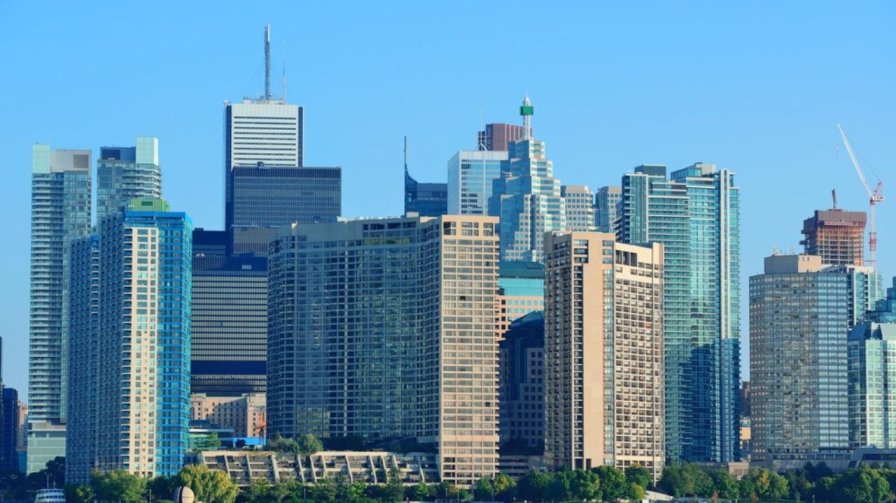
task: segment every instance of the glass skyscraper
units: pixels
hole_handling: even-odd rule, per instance
[[[596,230],[595,222],[594,201],[594,197],[588,186],[580,185],[563,185],[561,188],[561,194],[565,202],[566,218],[566,230],[570,232],[587,232]]]
[[[615,233],[615,228],[618,215],[618,204],[621,197],[621,187],[617,186],[604,186],[599,189],[595,196],[594,214],[595,216],[595,226],[599,232],[611,232]]]
[[[100,147],[100,156],[97,162],[97,223],[107,216],[117,214],[134,198],[162,198],[161,170],[159,162],[158,139],[153,137],[137,137],[135,147]]]
[[[739,237],[739,189],[734,183],[734,174],[727,170],[718,170],[712,165],[699,163],[674,172],[667,179],[665,166],[643,165],[623,177],[619,213],[618,237],[623,242],[638,244],[657,242],[665,244],[666,275],[664,301],[665,305],[666,453],[668,459],[704,462],[728,462],[738,458],[739,432],[739,282],[740,260]]]
[[[91,221],[91,152],[87,150],[51,150],[50,145],[36,144],[32,150],[31,235],[29,359],[29,435],[28,466],[42,468],[46,462],[56,456],[64,455],[64,431],[67,379],[69,275],[71,269],[69,251],[72,241],[89,234]]]
[[[308,432],[329,438],[357,435],[380,445],[405,438],[438,452],[441,480],[465,485],[495,473],[497,465],[498,423],[498,342],[495,331],[498,266],[497,218],[477,216],[445,216],[357,220],[328,224],[296,225],[273,240],[269,260],[268,409],[269,436],[278,433],[291,438]]]
[[[544,236],[546,232],[566,229],[565,203],[561,195],[560,181],[553,176],[553,163],[546,157],[545,143],[532,138],[531,118],[534,111],[528,96],[519,110],[524,121],[524,139],[509,144],[509,160],[502,162],[502,177],[495,179],[489,205],[489,215],[500,217],[501,260],[543,261],[542,255]]]
[[[135,199],[117,215],[106,218],[99,225],[98,233],[73,245],[72,290],[78,294],[78,301],[72,303],[71,319],[70,398],[65,480],[72,483],[86,483],[93,468],[104,471],[122,469],[143,477],[172,476],[182,468],[189,440],[190,384],[191,222],[185,213],[169,212],[167,203],[159,199]]]
[[[447,210],[448,214],[459,215],[488,215],[488,202],[492,194],[494,179],[501,177],[501,164],[509,159],[507,151],[492,151],[480,150],[478,151],[460,151],[448,161],[448,176],[447,189],[448,193]]]
[[[765,464],[773,468],[799,468],[809,460],[824,459],[825,453],[842,453],[848,446],[847,395],[847,334],[849,327],[847,276],[833,268],[824,268],[820,255],[780,255],[765,258],[765,273],[750,277],[750,341],[752,461]]]

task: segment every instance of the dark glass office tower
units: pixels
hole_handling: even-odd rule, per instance
[[[448,194],[447,183],[429,183],[419,182],[411,176],[405,167],[404,185],[405,195],[405,199],[404,210],[406,215],[409,212],[415,212],[421,216],[439,216],[447,214],[448,198]]]
[[[269,167],[263,165],[254,167],[235,167],[230,170],[228,186],[230,190],[226,211],[226,229],[230,234],[232,245],[231,253],[253,253],[257,255],[267,255],[267,244],[279,227],[297,222],[302,224],[335,222],[341,213],[341,169],[337,167]]]
[[[246,393],[266,392],[267,300],[267,258],[249,255],[233,256],[211,253],[216,249],[209,245],[222,231],[204,231],[198,228],[194,233],[194,244],[192,291],[192,314],[191,393],[204,393],[210,396],[239,396]]]

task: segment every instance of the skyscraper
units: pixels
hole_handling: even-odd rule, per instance
[[[587,185],[563,185],[561,188],[561,194],[565,202],[566,214],[566,230],[570,232],[587,232],[596,230],[595,222],[594,201],[594,197]]]
[[[621,187],[617,186],[605,186],[600,188],[595,196],[595,225],[598,232],[610,232],[615,233],[615,226],[618,215],[617,207],[621,196]]]
[[[508,151],[510,143],[518,141],[524,138],[524,130],[523,126],[511,124],[495,123],[485,124],[485,129],[478,132],[477,139],[478,149],[482,151]]]
[[[100,157],[97,161],[97,221],[99,222],[107,216],[119,213],[133,198],[162,198],[161,170],[159,162],[158,139],[153,137],[137,137],[135,147],[100,147]]]
[[[194,252],[192,262],[191,349],[191,392],[215,397],[226,396],[238,396],[249,393],[264,393],[266,386],[267,320],[267,258],[250,255],[229,256],[206,254],[197,251],[206,232],[194,232]]]
[[[654,480],[658,479],[664,465],[663,308],[663,245],[656,243],[646,246],[617,243],[610,233],[566,233],[554,232],[545,237],[545,321],[544,342],[545,364],[545,463],[556,468],[587,469],[607,465],[623,468],[637,464],[648,469]]]
[[[708,462],[725,462],[737,459],[739,423],[738,414],[739,380],[739,278],[740,264],[739,241],[739,189],[734,183],[734,174],[728,170],[718,170],[712,165],[699,163],[672,173],[671,179],[667,179],[665,166],[644,165],[623,177],[619,216],[618,236],[620,241],[634,244],[663,243],[665,251],[666,274],[664,301],[665,306],[666,398],[666,454],[669,459]]]
[[[868,446],[874,446],[881,449],[896,449],[896,278],[893,285],[889,290],[886,298],[878,302],[877,309],[869,314],[866,321],[859,324],[850,331],[847,343],[849,447],[853,449]]]
[[[750,345],[752,461],[775,467],[799,468],[809,459],[823,459],[824,453],[842,453],[848,444],[847,399],[847,333],[849,329],[846,275],[832,268],[823,268],[822,257],[810,255],[767,256],[764,273],[750,277]]]
[[[448,214],[448,190],[447,183],[439,183],[419,182],[409,174],[407,159],[407,137],[405,137],[404,148],[404,214],[411,212],[416,213],[420,216],[431,216],[435,217]]]
[[[866,222],[866,212],[854,211],[846,211],[836,208],[828,210],[816,210],[813,216],[804,220],[802,233],[806,238],[801,242],[805,247],[805,253],[811,255],[820,255],[824,264],[864,266],[864,234]]]
[[[268,402],[269,433],[294,437],[308,432],[324,437],[362,436],[371,443],[407,438],[438,452],[441,480],[467,485],[496,472],[498,429],[498,350],[495,336],[498,246],[497,220],[491,217],[445,216],[437,218],[423,217],[387,218],[312,225],[296,225],[273,241],[269,259]]]
[[[564,229],[566,225],[565,204],[560,192],[560,181],[553,177],[553,164],[546,156],[544,142],[533,139],[531,121],[534,109],[527,96],[519,110],[524,122],[524,135],[522,140],[509,144],[509,160],[502,162],[502,175],[495,180],[489,204],[489,215],[500,217],[501,260],[542,261],[543,239],[545,232]]]
[[[122,469],[141,476],[174,475],[181,469],[188,442],[190,405],[190,342],[191,248],[192,226],[186,214],[169,211],[167,203],[159,199],[135,199],[117,215],[102,220],[97,235],[81,240],[73,248],[71,260],[79,266],[73,273],[73,289],[83,301],[73,304],[71,316],[71,359],[68,444],[66,451],[66,481],[73,483],[85,483],[91,469],[107,470]]]
[[[229,172],[229,191],[226,222],[231,244],[231,254],[252,253],[262,256],[266,255],[269,241],[276,233],[279,227],[297,222],[302,223],[335,222],[341,213],[341,169],[337,167],[272,167],[266,165],[251,167],[233,167]]]
[[[498,281],[501,299],[505,307],[504,313],[509,323],[534,311],[543,311],[544,301],[544,265],[537,262],[503,261],[499,263],[499,277]]]
[[[488,202],[493,190],[493,181],[501,176],[501,163],[508,160],[508,151],[465,151],[461,150],[448,161],[447,204],[447,214],[460,215],[488,215]]]
[[[91,178],[90,174],[91,154],[89,150],[53,150],[47,145],[35,144],[32,151],[31,258],[30,285],[29,398],[30,402],[29,429],[36,432],[41,429],[52,430],[52,433],[29,436],[28,465],[43,467],[48,460],[64,454],[64,430],[67,364],[67,325],[69,290],[69,249],[72,241],[89,233],[91,221]],[[62,429],[61,439],[57,433]]]
[[[500,439],[503,446],[507,444],[514,450],[521,450],[541,455],[544,448],[544,433],[545,407],[544,384],[545,373],[544,358],[544,317],[542,311],[535,311],[513,321],[500,343]]]

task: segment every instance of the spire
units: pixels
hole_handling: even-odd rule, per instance
[[[520,108],[520,114],[523,119],[524,139],[528,140],[532,140],[532,127],[531,120],[534,113],[534,108],[528,95],[526,95]]]
[[[407,157],[407,136],[404,136],[404,147],[403,151],[404,159],[404,169],[406,176],[408,172]]]
[[[265,70],[265,86],[264,99],[267,101],[272,99],[270,79],[271,68],[270,59],[270,26],[269,24],[265,26],[264,37]]]

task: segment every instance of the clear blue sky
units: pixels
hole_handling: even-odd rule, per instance
[[[828,208],[833,186],[843,207],[866,210],[866,197],[838,140],[834,124],[843,123],[867,168],[889,183],[891,198],[878,211],[880,265],[888,284],[896,267],[896,179],[896,2],[877,2],[555,2],[109,2],[98,3],[2,1],[0,7],[0,134],[5,176],[0,188],[5,240],[0,295],[5,381],[23,392],[27,386],[30,152],[33,142],[48,142],[55,148],[93,148],[105,145],[132,145],[137,135],[159,136],[165,196],[174,208],[188,211],[197,227],[220,228],[223,218],[223,102],[263,92],[262,31],[271,22],[275,92],[285,58],[289,100],[305,107],[305,160],[308,165],[342,165],[346,216],[397,215],[402,211],[402,136],[409,135],[411,172],[420,180],[445,180],[447,159],[459,148],[473,148],[482,110],[486,122],[517,122],[517,105],[527,92],[536,106],[534,125],[562,182],[599,186],[618,183],[622,173],[641,163],[662,163],[677,169],[699,160],[735,170],[742,190],[744,312],[746,316],[746,277],[761,271],[762,259],[774,248],[798,247],[802,222],[816,208]],[[742,320],[742,340],[748,339],[747,320]]]

